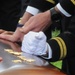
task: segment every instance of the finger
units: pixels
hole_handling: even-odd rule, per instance
[[[32,24],[30,25],[27,24],[21,28],[20,29],[21,32],[25,34],[26,34],[30,31],[33,31],[33,25]]]
[[[10,35],[1,34],[0,37],[2,39],[4,39],[10,41],[15,42],[16,39],[12,37],[14,36]]]
[[[0,29],[0,34],[4,32],[6,30]]]
[[[0,57],[0,63],[2,61],[2,57]]]
[[[9,31],[5,31],[1,34],[7,34],[12,35],[14,33]]]

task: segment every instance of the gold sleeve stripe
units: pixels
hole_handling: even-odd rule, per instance
[[[71,1],[75,6],[75,0],[71,0]]]
[[[53,0],[45,0],[53,4],[55,4],[55,1]]]
[[[67,49],[66,45],[63,40],[59,37],[56,37],[61,41],[63,48],[63,58],[66,57],[67,53]]]
[[[60,58],[58,59],[62,59],[63,57],[63,48],[61,42],[60,43],[59,39],[55,38],[51,38],[55,40],[56,40],[60,48]]]

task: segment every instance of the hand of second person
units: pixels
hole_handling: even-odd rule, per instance
[[[31,31],[25,35],[24,36],[24,40],[23,38],[21,50],[24,52],[35,55],[45,55],[47,50],[47,48],[46,37],[44,33],[40,31],[41,32],[36,32]]]
[[[6,30],[0,29],[0,34],[4,33],[5,31]]]
[[[24,34],[19,31],[19,28],[17,28],[15,32],[5,31],[0,34],[0,38],[3,39],[13,42],[22,41],[22,39],[24,35]]]
[[[0,63],[2,61],[2,57],[0,57]]]
[[[47,11],[43,13],[40,13],[30,18],[20,30],[22,32],[26,34],[27,33],[30,31],[34,31],[37,32],[42,31],[48,28],[51,23],[50,12],[51,11]]]

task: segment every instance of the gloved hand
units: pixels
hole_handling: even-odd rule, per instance
[[[22,43],[21,51],[22,50],[24,52],[29,53],[35,55],[45,55],[47,50],[46,36],[45,35],[42,31],[38,32],[35,32],[31,31],[25,35],[24,36]]]

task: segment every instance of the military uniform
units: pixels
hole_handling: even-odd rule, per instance
[[[66,72],[68,75],[75,75],[74,69],[75,70],[75,65],[74,64],[75,63],[75,26],[74,25],[75,23],[74,22],[75,22],[74,17],[69,15],[69,17],[72,17],[72,19],[71,20],[69,20],[69,23],[66,23],[64,22],[65,25],[66,25],[66,30],[64,29],[63,30],[65,30],[65,32],[62,33],[57,37],[56,38],[53,38],[48,41],[49,44],[50,44],[52,51],[52,59],[49,60],[48,61],[58,61],[58,60],[63,60],[62,69],[64,72]],[[60,4],[63,7],[64,10],[66,10],[70,14],[74,15],[74,9],[75,9],[75,1],[74,0],[60,0]],[[31,0],[31,3],[30,4],[31,6],[38,8],[43,11],[47,10],[47,9],[44,4],[46,4],[46,3],[43,3],[43,0],[40,1],[40,0]],[[58,3],[58,0],[46,0],[46,2],[48,1],[49,2],[50,2],[49,5],[47,4],[49,6],[48,9],[54,6]],[[43,3],[43,8],[41,4]],[[48,32],[49,34],[48,35],[51,34]],[[40,5],[39,7],[37,6]],[[34,2],[32,3],[32,1]],[[38,1],[38,2],[35,1]],[[34,4],[37,3],[37,4]],[[41,7],[41,8],[40,8]],[[45,9],[44,8],[45,8]],[[42,10],[43,9],[43,10]],[[66,24],[67,24],[67,25]]]
[[[68,26],[67,24],[67,30],[63,33],[61,33],[58,37],[50,39],[48,42],[51,47],[52,51],[52,59],[48,60],[51,61],[63,60],[63,64],[62,67],[63,71],[64,71],[69,75],[75,75],[75,70],[74,72],[75,68],[75,63],[74,65],[75,61],[75,16],[74,15],[75,11],[74,13],[75,7],[75,1],[73,0],[61,0],[60,3],[62,10],[60,9],[63,14],[68,17],[72,17],[70,22]],[[66,12],[69,12],[67,13],[62,12],[63,8]]]

